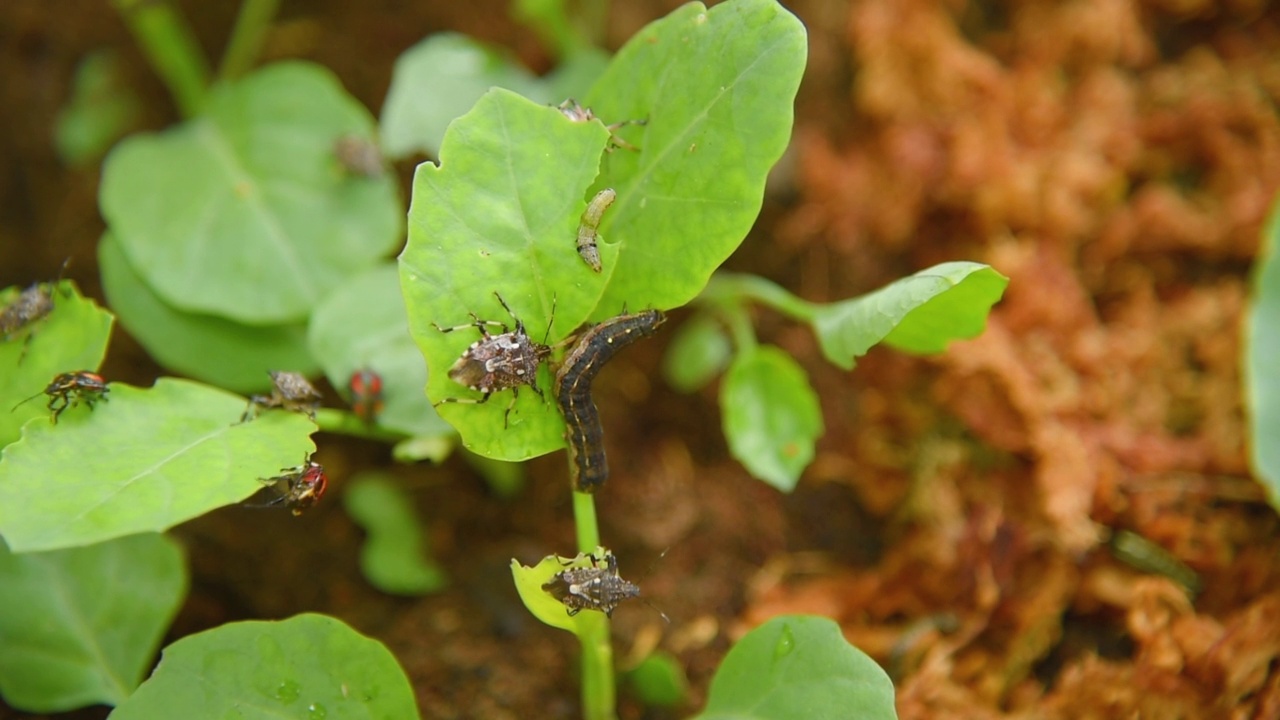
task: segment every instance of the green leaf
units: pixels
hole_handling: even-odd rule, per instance
[[[122,324],[150,355],[166,368],[218,386],[245,393],[260,391],[271,387],[267,370],[285,369],[312,376],[318,368],[307,347],[305,323],[268,326],[252,326],[210,315],[187,313],[165,303],[130,265],[109,231],[101,239],[98,253],[104,291],[112,308],[119,313]]]
[[[35,416],[48,418],[47,399],[40,394],[59,373],[98,369],[104,357],[114,317],[91,300],[83,297],[72,281],[62,281],[56,287],[49,285],[55,307],[46,317],[33,323],[6,341],[0,341],[0,378],[0,448],[20,438],[20,427]],[[11,287],[0,292],[0,307],[5,307],[20,294],[21,288]]]
[[[361,570],[370,583],[383,592],[401,595],[419,595],[435,592],[445,587],[447,582],[444,572],[426,553],[426,539],[410,500],[395,484],[391,476],[379,473],[363,473],[352,479],[343,494],[344,507],[355,522],[365,529],[367,536],[360,554]]]
[[[873,660],[845,641],[838,625],[830,619],[810,616],[780,616],[758,627],[739,640],[726,656],[710,684],[707,706],[697,720],[773,720],[797,718],[813,720],[857,718],[861,720],[892,720],[896,717],[893,684],[885,673]]]
[[[102,155],[139,117],[141,108],[138,98],[126,81],[122,66],[116,53],[108,50],[100,50],[87,55],[78,63],[73,81],[72,94],[67,103],[59,112],[55,122],[54,144],[59,157],[65,162],[74,166],[82,165]]]
[[[864,296],[817,308],[814,327],[824,354],[830,362],[850,370],[859,356],[881,341],[903,351],[922,354],[942,352],[951,340],[975,337],[983,331],[989,310],[1002,296],[1009,280],[988,266],[970,262],[948,262],[926,269]]]
[[[691,318],[677,329],[663,359],[662,368],[665,379],[672,388],[683,393],[694,392],[710,382],[728,366],[733,354],[732,345],[721,324],[713,317],[705,313],[699,313]]]
[[[683,702],[688,694],[688,682],[683,669],[675,657],[663,651],[657,651],[647,656],[638,666],[628,672],[627,676],[639,699],[647,705],[669,707]]]
[[[1280,202],[1276,203],[1263,230],[1262,254],[1253,271],[1253,302],[1247,314],[1246,350],[1243,354],[1246,405],[1249,416],[1250,456],[1252,466],[1266,490],[1269,504],[1280,512],[1280,425]]]
[[[402,212],[393,176],[371,178],[344,171],[333,150],[339,138],[352,135],[373,142],[373,122],[367,111],[345,92],[334,75],[319,66],[290,61],[270,66],[211,92],[205,114],[163,133],[133,136],[116,147],[104,164],[100,201],[102,211],[128,262],[167,304],[188,312],[216,315],[249,324],[279,325],[303,320],[332,285],[376,263],[399,242]]]
[[[254,720],[342,718],[347,720],[419,718],[412,688],[392,654],[380,642],[361,635],[337,619],[317,614],[303,614],[283,621],[231,623],[184,638],[168,646],[153,675],[110,715],[110,720],[154,720],[158,718],[182,718],[186,720],[223,720],[227,718]]]
[[[642,151],[612,151],[586,197],[607,186],[615,189],[619,197],[600,225],[607,286],[594,317],[613,315],[624,305],[665,309],[683,305],[702,291],[711,273],[736,249],[755,222],[761,206],[766,176],[791,140],[793,101],[806,63],[807,43],[804,25],[774,0],[734,0],[707,10],[701,3],[689,3],[643,29],[624,46],[584,100],[605,123],[647,118],[646,126],[618,131]]]
[[[389,263],[370,270],[343,283],[315,310],[308,331],[308,344],[314,356],[319,359],[332,386],[347,390],[353,372],[363,368],[371,369],[382,378],[384,408],[377,421],[379,425],[415,436],[454,436],[453,428],[439,417],[426,396],[427,369],[422,356],[409,332],[408,320],[399,284],[397,266]]]
[[[0,543],[0,692],[10,706],[32,712],[58,712],[100,703],[114,705],[123,701],[140,683],[156,649],[187,591],[187,578],[181,550],[175,542],[161,535],[143,534],[79,548],[40,553],[12,554]]]
[[[409,243],[400,258],[401,280],[412,334],[428,363],[428,395],[434,402],[451,397],[477,399],[481,396],[448,378],[448,369],[480,335],[472,329],[442,334],[432,323],[447,327],[470,323],[470,312],[483,319],[513,324],[493,294],[498,291],[536,341],[543,341],[553,302],[557,305],[549,342],[558,341],[583,322],[603,281],[578,258],[574,242],[579,217],[586,204],[582,194],[593,178],[609,135],[599,123],[571,123],[557,109],[537,104],[497,88],[486,94],[468,114],[449,127],[438,166],[426,162],[418,167],[409,219]],[[484,406],[453,404],[438,406],[439,414],[459,430],[468,449],[496,459],[523,460],[563,446],[563,422],[553,403],[524,387],[504,429],[504,413],[510,401],[511,391],[498,392]],[[550,393],[551,377],[544,365],[537,380],[545,395]]]
[[[238,423],[246,405],[245,399],[198,383],[162,377],[150,390],[111,382],[107,400],[91,410],[83,405],[63,412],[56,425],[41,417],[24,424],[22,439],[6,447],[0,457],[0,533],[16,553],[85,545],[145,531],[160,531],[221,506],[239,502],[263,487],[259,479],[277,476],[281,467],[295,466],[315,449],[308,436],[317,428],[302,414],[273,410],[248,423]]]
[[[456,33],[440,33],[424,39],[402,54],[397,60],[381,116],[381,140],[384,152],[391,158],[402,158],[418,152],[438,157],[447,125],[470,109],[492,86],[502,87],[537,100],[550,101],[537,78],[503,50]]]
[[[511,563],[513,578],[521,600],[534,616],[547,625],[571,632],[578,636],[590,635],[599,624],[607,620],[603,613],[592,610],[583,610],[572,616],[568,615],[568,608],[542,587],[556,575],[568,569],[594,567],[590,557],[564,558],[553,555],[544,558],[533,567],[524,566],[514,559]],[[593,554],[597,557],[605,557],[609,551],[599,546]]]
[[[775,347],[764,346],[743,351],[735,359],[722,382],[720,400],[723,426],[731,453],[756,477],[785,492],[790,492],[815,454],[815,441],[823,432],[823,422],[818,399],[803,370],[790,355]]]

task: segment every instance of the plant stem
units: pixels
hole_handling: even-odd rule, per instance
[[[144,0],[113,0],[113,4],[130,30],[154,69],[170,91],[181,114],[188,119],[200,113],[206,99],[209,82],[209,68],[188,25],[178,12],[167,3]]]
[[[793,295],[774,283],[758,276],[723,272],[718,272],[712,276],[707,288],[703,291],[702,299],[718,303],[736,303],[742,298],[748,298],[767,305],[796,320],[811,324],[816,316],[817,306]]]
[[[244,0],[239,13],[218,72],[218,78],[223,81],[232,80],[239,77],[249,70],[257,60],[261,46],[279,6],[279,0]]]
[[[578,637],[581,646],[582,680],[581,692],[583,715],[586,720],[614,720],[616,716],[616,691],[614,680],[609,618],[601,612],[583,612]],[[573,498],[578,547],[580,553],[592,553],[600,546],[598,526],[593,494],[574,492]]]

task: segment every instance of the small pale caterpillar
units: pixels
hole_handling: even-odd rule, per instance
[[[597,245],[598,235],[598,227],[601,221],[603,214],[616,198],[616,192],[610,188],[606,188],[595,195],[588,204],[581,217],[580,223],[577,234],[577,249],[580,256],[596,273],[601,272],[602,267]]]

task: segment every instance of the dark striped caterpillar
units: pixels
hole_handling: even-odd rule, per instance
[[[603,440],[603,431],[598,412],[590,394],[592,381],[606,362],[619,350],[641,338],[653,335],[666,319],[660,310],[649,310],[639,313],[621,315],[594,326],[582,334],[557,370],[555,381],[556,398],[567,425],[566,438],[574,490],[591,494],[608,479],[608,469]]]
[[[588,204],[581,217],[580,223],[577,234],[577,251],[584,261],[597,273],[601,272],[602,266],[597,245],[598,229],[603,214],[616,198],[616,192],[612,189],[606,188],[595,195]]]

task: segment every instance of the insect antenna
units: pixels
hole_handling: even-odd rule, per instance
[[[658,557],[651,561],[649,566],[639,579],[641,583],[648,578],[658,563],[664,558],[671,548],[670,545],[660,553]],[[670,625],[671,621],[667,614],[645,596],[640,594],[639,599],[656,612],[663,620],[666,624]]]
[[[547,345],[549,339],[549,335],[553,325],[557,302],[557,297],[555,293],[553,293],[553,300],[549,323],[544,336],[543,345]]]
[[[11,413],[15,411],[19,407],[26,403],[39,397],[42,395],[47,394],[43,391],[42,391],[23,400],[18,403],[11,409]]]

